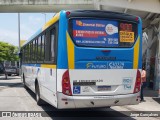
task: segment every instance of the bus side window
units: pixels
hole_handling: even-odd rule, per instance
[[[38,58],[38,39],[36,37],[36,39],[35,42],[36,40],[35,45],[35,60],[37,64]]]
[[[52,29],[50,32],[50,44],[51,42],[50,46],[51,44],[50,49],[50,60],[51,62],[55,62],[55,37],[56,39],[55,34],[56,34],[55,29]]]
[[[36,63],[35,55],[36,53],[36,40],[34,40],[33,43],[33,52],[32,57],[33,63]]]
[[[25,60],[25,49],[23,47],[21,57],[22,57],[21,60],[23,64]]]
[[[41,59],[41,36],[38,37],[38,42],[37,55],[37,61],[39,61],[40,63]]]
[[[30,44],[28,44],[28,63],[30,63]]]
[[[28,46],[29,45],[25,46],[25,63],[29,62],[28,61]]]
[[[33,63],[33,56],[32,58],[33,54],[33,42],[31,42],[30,45],[30,62]]]
[[[42,37],[42,41],[41,46],[42,44],[41,57],[41,61],[44,61],[45,51],[45,34],[43,34]]]
[[[44,56],[44,63],[49,64],[56,64],[56,51],[57,45],[56,47],[57,39],[58,39],[57,36],[58,32],[57,34],[58,29],[57,31],[58,27],[58,24],[57,23],[50,28],[45,31],[44,36],[44,40],[45,38],[43,45],[44,43],[44,47],[42,47],[42,51],[43,51],[43,48],[45,52],[44,53],[42,52],[42,56]],[[43,35],[42,38],[43,40]]]
[[[44,56],[45,58],[45,63],[49,63],[49,50],[50,46],[49,48],[50,44],[50,36],[49,38],[50,34],[47,30],[45,40],[45,48],[44,46],[45,52]]]

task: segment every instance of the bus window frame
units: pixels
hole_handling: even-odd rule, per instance
[[[47,64],[51,64],[56,65],[57,63],[57,56],[58,52],[57,54],[58,49],[57,51],[58,47],[58,38],[59,30],[58,32],[59,28],[59,22],[58,21],[52,25],[48,28],[47,27],[46,34],[46,39],[48,39],[44,41],[48,41],[49,39],[49,44],[51,44],[51,30],[54,29],[55,29],[55,41],[54,45],[55,53],[55,58],[54,62],[49,60],[45,60],[44,63]],[[50,51],[51,53],[50,48],[51,46],[48,47],[49,51],[49,55],[50,55]],[[49,59],[51,58],[49,57],[48,57]],[[46,47],[46,42],[45,45]],[[45,51],[46,53],[46,50]]]

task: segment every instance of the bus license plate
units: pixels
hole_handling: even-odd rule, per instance
[[[111,86],[98,86],[98,91],[110,91],[111,90]]]

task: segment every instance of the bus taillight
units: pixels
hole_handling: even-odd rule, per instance
[[[69,75],[69,71],[68,70],[63,74],[62,79],[62,92],[63,94],[71,96],[72,95],[71,88]]]
[[[140,91],[141,87],[141,74],[139,70],[137,70],[136,83],[135,81],[134,93],[136,93]]]
[[[72,12],[68,11],[66,13],[67,16],[71,14],[70,13]]]
[[[136,17],[136,21],[139,21],[139,17]]]

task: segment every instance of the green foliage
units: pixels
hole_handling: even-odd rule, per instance
[[[15,54],[18,52],[18,47],[16,47],[10,44],[4,42],[0,42],[0,62],[7,61],[16,61],[20,58],[17,57],[19,56]]]

